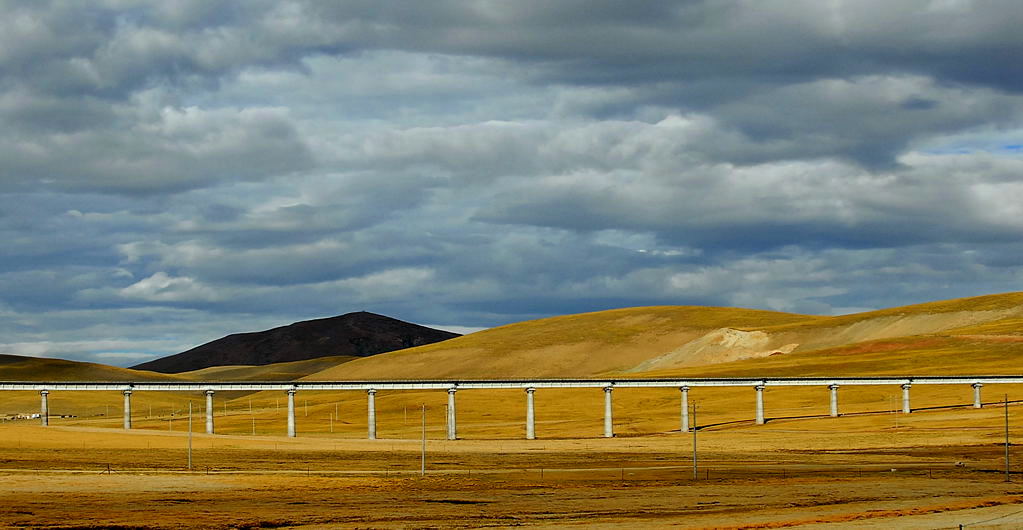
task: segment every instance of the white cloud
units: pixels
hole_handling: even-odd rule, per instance
[[[434,271],[428,268],[418,267],[410,267],[385,270],[360,277],[342,280],[336,283],[339,287],[351,289],[358,300],[368,300],[377,301],[408,297],[433,290],[430,283],[434,278]]]
[[[487,327],[476,327],[453,325],[429,324],[427,322],[424,326],[447,331],[460,334],[465,335],[488,329]]]
[[[126,298],[143,300],[151,302],[209,302],[216,301],[222,297],[214,289],[188,277],[172,277],[161,271],[119,290],[120,295]]]

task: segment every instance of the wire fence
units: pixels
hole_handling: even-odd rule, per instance
[[[691,460],[677,459],[667,462],[650,459],[636,462],[624,461],[617,465],[598,464],[592,459],[582,459],[554,465],[529,465],[521,459],[491,459],[485,462],[435,458],[427,460],[426,475],[436,477],[504,480],[669,482],[795,480],[812,479],[847,480],[884,478],[945,480],[950,479],[992,482],[1005,481],[1004,470],[994,461],[964,463],[878,462],[874,461],[848,462],[840,464],[747,462],[737,461],[700,463],[694,468]],[[346,460],[341,454],[325,454],[310,458],[297,458],[293,455],[256,455],[249,459],[226,458],[223,451],[196,450],[194,466],[189,470],[180,451],[161,451],[162,458],[104,459],[102,454],[92,454],[60,461],[44,460],[28,455],[23,460],[5,459],[0,463],[0,473],[160,474],[249,475],[291,474],[325,476],[412,477],[421,475],[420,461],[411,454],[388,455],[372,460]],[[1010,470],[1011,480],[1023,482],[1023,468]]]

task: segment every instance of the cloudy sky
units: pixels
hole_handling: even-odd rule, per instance
[[[819,314],[835,314],[947,298],[1023,289],[1023,13],[1023,1],[648,1],[264,1],[0,0],[0,352],[130,365],[233,333],[362,310],[460,331],[553,315],[640,305],[687,304],[738,306]]]

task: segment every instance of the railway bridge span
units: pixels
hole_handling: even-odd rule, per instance
[[[446,391],[448,396],[447,419],[447,437],[452,440],[457,439],[456,395],[459,391],[485,389],[520,389],[524,391],[526,409],[525,438],[535,439],[534,395],[538,390],[557,388],[601,388],[604,393],[604,437],[614,437],[613,408],[613,391],[618,388],[677,388],[680,392],[680,430],[687,433],[691,428],[688,403],[690,390],[703,387],[747,387],[754,390],[755,420],[757,424],[765,424],[763,392],[766,387],[817,386],[827,390],[830,416],[839,417],[839,389],[844,386],[867,385],[898,385],[902,390],[902,413],[911,413],[911,388],[915,385],[969,385],[973,390],[973,408],[983,408],[982,389],[985,385],[1006,384],[1023,384],[1023,375],[952,376],[858,377],[682,378],[531,379],[476,380],[472,379],[423,380],[241,382],[188,382],[16,381],[0,382],[0,391],[37,391],[40,395],[40,421],[44,426],[49,424],[48,395],[53,392],[70,391],[92,391],[121,392],[124,397],[124,429],[131,429],[131,399],[134,392],[202,392],[206,399],[206,433],[215,434],[213,407],[215,394],[224,391],[279,391],[287,394],[287,436],[296,437],[295,394],[304,391],[365,391],[367,398],[367,438],[376,439],[376,413],[375,396],[378,391],[399,390],[431,390]]]

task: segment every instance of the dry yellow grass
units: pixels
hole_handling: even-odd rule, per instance
[[[936,315],[963,312],[987,312],[991,313],[1008,312],[1018,313],[1023,312],[1023,291],[997,294],[938,301],[853,314],[831,317],[825,317],[820,321],[797,322],[770,326],[776,330],[790,330],[802,327],[824,324],[828,327],[854,324],[866,320],[884,317],[894,317],[918,315]],[[756,329],[766,329],[764,326]]]
[[[195,526],[382,527],[436,526],[579,525],[629,528],[673,525],[687,527],[819,527],[867,522],[880,528],[903,527],[919,519],[928,529],[999,518],[1009,529],[1023,522],[1016,514],[1023,502],[1023,487],[1000,482],[1002,409],[941,408],[909,414],[852,414],[838,418],[779,418],[819,412],[824,389],[768,389],[769,424],[755,427],[741,407],[752,403],[751,389],[701,390],[692,397],[700,404],[699,481],[691,479],[692,436],[669,432],[633,438],[627,434],[663,427],[671,418],[646,416],[649,409],[666,410],[677,397],[667,391],[616,391],[616,408],[623,437],[599,439],[600,397],[588,391],[546,391],[538,399],[542,439],[521,440],[521,418],[512,417],[510,403],[522,398],[511,393],[465,392],[458,404],[468,440],[443,441],[443,392],[382,396],[381,440],[365,441],[356,421],[332,435],[316,420],[337,396],[314,396],[309,417],[299,412],[300,438],[241,434],[246,414],[217,415],[218,427],[233,434],[212,436],[196,433],[192,442],[195,473],[185,473],[187,438],[180,430],[128,431],[61,424],[49,429],[23,423],[0,425],[0,525],[41,526],[178,528]],[[428,478],[417,478],[419,463],[418,414],[403,422],[399,404],[412,401],[429,402]],[[842,392],[850,410],[882,404],[889,389],[868,387]],[[913,391],[919,405],[955,400],[955,392]],[[1012,406],[1012,437],[1021,437],[1019,407]],[[357,416],[361,400],[352,395],[345,412]],[[276,422],[275,410],[258,411]],[[1023,398],[1023,389],[1013,388],[1012,395]],[[518,439],[492,439],[509,433]],[[283,422],[271,426],[283,433]],[[558,432],[574,438],[552,438]]]
[[[1023,335],[1023,318],[1015,317],[1017,318],[1006,318],[965,327],[957,328],[947,331],[948,334],[963,335],[979,334],[986,335],[996,335],[1019,336]]]
[[[764,392],[769,427],[811,419],[825,430],[836,428],[856,434],[872,425],[872,432],[891,428],[897,420],[905,428],[917,423],[927,430],[946,428],[946,423],[990,419],[991,409],[972,410],[972,389],[966,385],[949,386],[915,385],[912,390],[914,413],[906,417],[891,412],[901,407],[901,389],[897,386],[845,386],[839,392],[842,418],[829,418],[827,387],[772,387]],[[537,434],[540,439],[597,438],[603,433],[603,394],[600,389],[540,389],[535,395]],[[457,405],[460,438],[472,440],[518,440],[524,436],[525,396],[521,390],[465,390],[458,392]],[[298,432],[302,436],[357,440],[366,438],[366,395],[362,392],[299,392],[296,399]],[[620,436],[661,436],[679,432],[680,394],[675,388],[657,389],[619,389],[614,392],[615,430]],[[420,436],[420,406],[426,405],[429,438],[444,438],[446,393],[441,391],[382,391],[377,394],[377,430],[382,439],[414,439]],[[245,436],[257,435],[280,436],[286,432],[286,402],[284,393],[264,392],[230,399],[218,392],[214,408],[217,433]],[[195,409],[195,429],[202,430],[204,397],[199,393],[136,392],[133,397],[133,428],[173,433],[183,430],[189,400]],[[698,406],[697,422],[712,431],[751,428],[754,416],[754,392],[752,388],[693,388],[689,399]],[[121,396],[115,392],[51,392],[49,405],[53,414],[75,414],[76,419],[51,419],[53,425],[121,428]],[[1023,400],[1023,389],[1013,385],[990,385],[984,389],[984,399],[991,405],[1007,394],[1010,401]],[[38,394],[9,392],[9,406],[28,412],[38,410]],[[828,436],[837,448],[850,442],[849,438]],[[927,441],[926,435],[919,443],[947,443],[945,438]]]
[[[1023,373],[1023,341],[1004,340],[998,337],[925,335],[872,341],[837,347],[712,365],[652,371],[632,375],[651,377],[825,377],[892,375],[901,376],[946,375],[1014,375]]]
[[[212,367],[175,374],[175,376],[183,380],[212,381],[287,381],[296,379],[349,362],[358,358],[353,356],[331,356],[312,359],[258,366],[254,365],[237,365]]]
[[[879,459],[876,465],[838,470],[822,477],[790,461],[787,467],[763,467],[751,460],[715,461],[697,481],[689,479],[685,463],[670,453],[650,451],[645,458],[662,468],[627,466],[639,462],[637,453],[609,453],[597,448],[575,452],[608,457],[605,468],[559,470],[562,453],[531,453],[529,463],[547,466],[512,469],[493,467],[514,460],[484,461],[463,453],[445,453],[439,457],[462,464],[452,472],[412,478],[391,464],[395,459],[407,467],[415,463],[407,447],[390,451],[388,461],[354,458],[357,448],[240,448],[195,450],[199,473],[157,473],[114,465],[111,473],[87,469],[72,474],[37,472],[8,472],[0,475],[0,522],[19,527],[94,528],[172,528],[195,527],[236,528],[441,527],[582,526],[604,528],[646,528],[650,527],[719,528],[823,527],[830,524],[871,523],[877,528],[905,527],[919,520],[930,528],[995,519],[1010,525],[1019,523],[1020,488],[1001,484],[981,471],[936,465],[909,453]],[[227,474],[222,466],[205,473],[205,462],[232,462],[233,455],[256,455],[268,462],[280,463],[277,471],[257,475]],[[132,448],[82,450],[98,457],[132,454],[136,459],[169,454],[180,461],[184,453],[167,448],[143,450],[141,438]],[[378,463],[380,474],[348,476],[340,466]],[[12,451],[0,449],[5,457]]]

